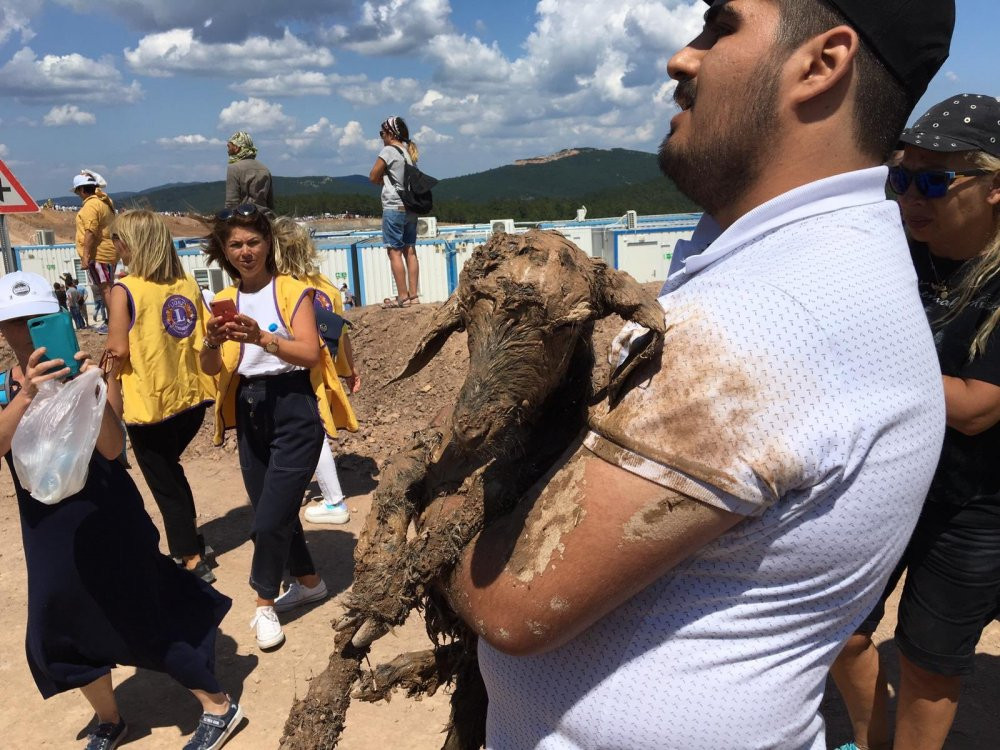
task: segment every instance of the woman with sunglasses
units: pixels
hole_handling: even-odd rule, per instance
[[[890,747],[886,684],[871,637],[883,615],[885,602],[905,569],[907,575],[899,606],[895,641],[901,655],[894,746],[917,750],[942,748],[954,719],[962,677],[972,672],[977,642],[1000,604],[1000,324],[1000,99],[963,93],[934,106],[901,136],[903,150],[900,163],[890,169],[889,188],[896,193],[908,235],[919,288],[933,332],[943,376],[947,422],[941,458],[922,513],[908,547],[878,606],[845,646],[832,671],[852,718],[856,747],[874,750]]]
[[[416,164],[419,157],[419,151],[416,144],[410,140],[408,127],[402,117],[394,116],[383,121],[379,132],[383,145],[369,176],[370,182],[382,185],[381,199],[383,208],[382,231],[397,292],[396,297],[385,298],[382,307],[387,308],[406,307],[418,302],[419,282],[419,264],[415,248],[417,216],[406,210],[398,191],[403,182],[405,164]]]
[[[325,384],[337,378],[331,359],[321,350],[313,306],[314,289],[291,276],[279,273],[276,258],[282,251],[270,220],[251,203],[218,213],[206,246],[207,256],[230,274],[237,284],[219,292],[213,300],[213,317],[208,320],[205,344],[199,355],[203,371],[218,378],[215,444],[221,445],[225,429],[236,428],[241,472],[255,514],[251,534],[254,545],[249,582],[256,594],[256,612],[251,624],[261,650],[276,648],[286,639],[276,613],[327,598],[328,590],[315,569],[297,512],[321,453],[325,434],[336,434]],[[279,596],[285,566],[296,582]],[[227,303],[235,307],[231,314],[222,309]]]
[[[122,260],[128,265],[130,273],[116,282],[109,295],[110,310],[107,349],[114,361],[113,375],[120,380],[123,399],[122,412],[136,461],[162,515],[169,552],[184,568],[211,584],[217,580],[205,558],[204,539],[197,533],[195,500],[180,460],[182,454],[198,432],[215,394],[215,382],[200,370],[198,355],[206,330],[207,311],[196,281],[185,272],[163,219],[149,211],[129,211],[117,217],[111,226],[111,237]]]

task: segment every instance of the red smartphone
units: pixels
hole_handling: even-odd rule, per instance
[[[235,318],[237,314],[237,309],[235,304],[232,300],[224,299],[225,300],[212,301],[210,305],[213,317],[221,317],[225,323],[232,322]]]

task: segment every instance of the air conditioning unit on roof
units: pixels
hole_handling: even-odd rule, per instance
[[[491,233],[495,234],[503,232],[508,233],[514,232],[514,219],[496,219],[490,221],[491,229]]]
[[[417,236],[420,238],[432,238],[437,236],[438,231],[436,217],[431,217],[419,217],[417,220]]]

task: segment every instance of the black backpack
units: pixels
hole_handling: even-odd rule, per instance
[[[407,162],[404,155],[403,185],[397,184],[387,166],[387,173],[391,182],[399,195],[405,208],[409,211],[418,215],[427,215],[433,210],[432,188],[437,184],[438,180],[422,172],[415,166]],[[393,147],[403,156],[403,152],[397,145]]]

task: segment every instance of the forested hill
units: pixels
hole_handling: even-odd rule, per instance
[[[583,148],[566,150],[555,155],[526,160],[487,171],[441,180],[434,190],[435,207],[433,213],[440,221],[478,222],[500,217],[519,220],[572,219],[579,207],[586,205],[589,217],[622,215],[631,208],[642,214],[685,212],[698,208],[678,192],[673,184],[659,173],[655,154],[621,149],[604,150]],[[380,214],[379,189],[360,174],[346,177],[274,177],[274,190],[278,212],[300,216],[347,212],[372,216]],[[225,193],[223,182],[166,185],[137,193],[112,195],[119,207],[142,206],[164,211],[216,212]],[[55,200],[72,206],[74,197]]]

